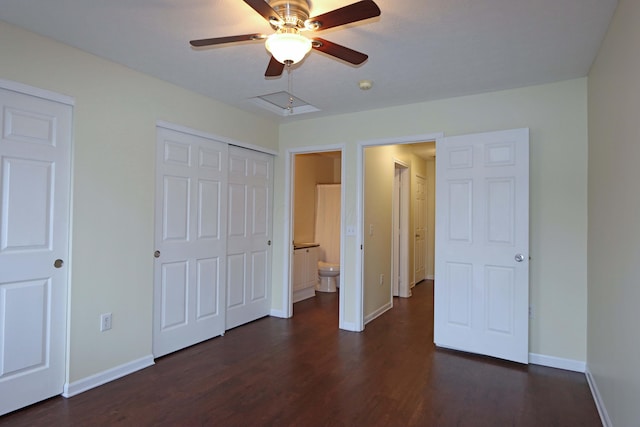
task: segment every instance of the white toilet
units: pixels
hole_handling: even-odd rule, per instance
[[[339,286],[340,265],[335,263],[329,263],[322,261],[318,261],[318,281],[316,286],[316,290],[322,292],[335,292]]]
[[[314,241],[319,244],[318,251],[318,278],[316,286],[316,291],[323,292],[336,292],[339,285],[340,263],[340,216],[341,184],[318,184],[316,188],[316,211],[314,235]]]

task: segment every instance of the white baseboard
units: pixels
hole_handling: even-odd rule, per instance
[[[365,325],[381,315],[392,308],[392,303],[390,300],[389,302],[378,309],[372,313],[365,317],[364,321]]]
[[[342,322],[339,327],[340,329],[353,332],[361,332],[361,329],[355,324],[357,323],[349,322]]]
[[[434,280],[434,275],[427,275],[426,278],[428,280]]]
[[[63,390],[62,396],[68,398],[122,377],[130,374],[150,366],[154,365],[154,360],[152,354],[144,357],[87,377],[72,383],[65,383]]]
[[[295,291],[293,293],[292,299],[294,304],[303,300],[316,296],[315,289],[314,285],[310,287],[306,288]]]
[[[555,368],[584,373],[586,369],[586,363],[582,361],[575,360],[544,355],[541,354],[529,353],[529,363],[544,366]]]
[[[270,316],[274,317],[283,318],[288,318],[291,316],[287,316],[284,310],[271,309],[270,312]]]
[[[612,427],[612,423],[608,415],[608,413],[598,389],[595,379],[592,375],[588,367],[587,367],[585,372],[587,380],[599,414],[603,425],[603,427]]]

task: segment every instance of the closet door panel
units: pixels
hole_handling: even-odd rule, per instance
[[[225,327],[225,292],[226,262],[220,262],[226,258],[227,220],[227,144],[187,133],[159,127],[157,131],[156,196],[154,290],[153,354],[158,357],[224,333]]]
[[[229,223],[227,243],[227,255],[230,259],[242,256],[245,261],[242,265],[243,270],[240,274],[240,265],[234,267],[234,273],[227,276],[227,329],[232,328],[268,315],[270,310],[271,245],[272,221],[272,185],[273,157],[267,154],[232,146],[229,149],[229,194],[228,211]]]

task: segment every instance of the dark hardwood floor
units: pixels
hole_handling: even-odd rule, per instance
[[[0,425],[25,426],[444,426],[602,426],[584,375],[535,365],[524,366],[494,359],[434,348],[432,340],[433,302],[432,282],[427,281],[415,286],[412,299],[394,299],[394,308],[369,324],[362,334],[337,330],[338,294],[323,294],[295,305],[295,317],[291,319],[265,318],[230,331],[226,335],[159,359],[154,366],[68,399],[56,397],[0,418]]]

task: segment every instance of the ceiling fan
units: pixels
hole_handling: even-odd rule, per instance
[[[344,7],[336,9],[314,17],[309,17],[310,9],[308,0],[271,0],[267,2],[263,0],[242,0],[267,20],[276,32],[269,36],[260,33],[194,40],[190,41],[191,46],[200,47],[245,41],[261,40],[266,39],[265,46],[272,56],[265,73],[265,77],[276,77],[281,75],[285,67],[301,61],[312,48],[355,65],[359,65],[367,59],[368,55],[318,37],[308,38],[300,34],[306,31],[315,32],[379,16],[382,12],[373,0],[362,0]]]

